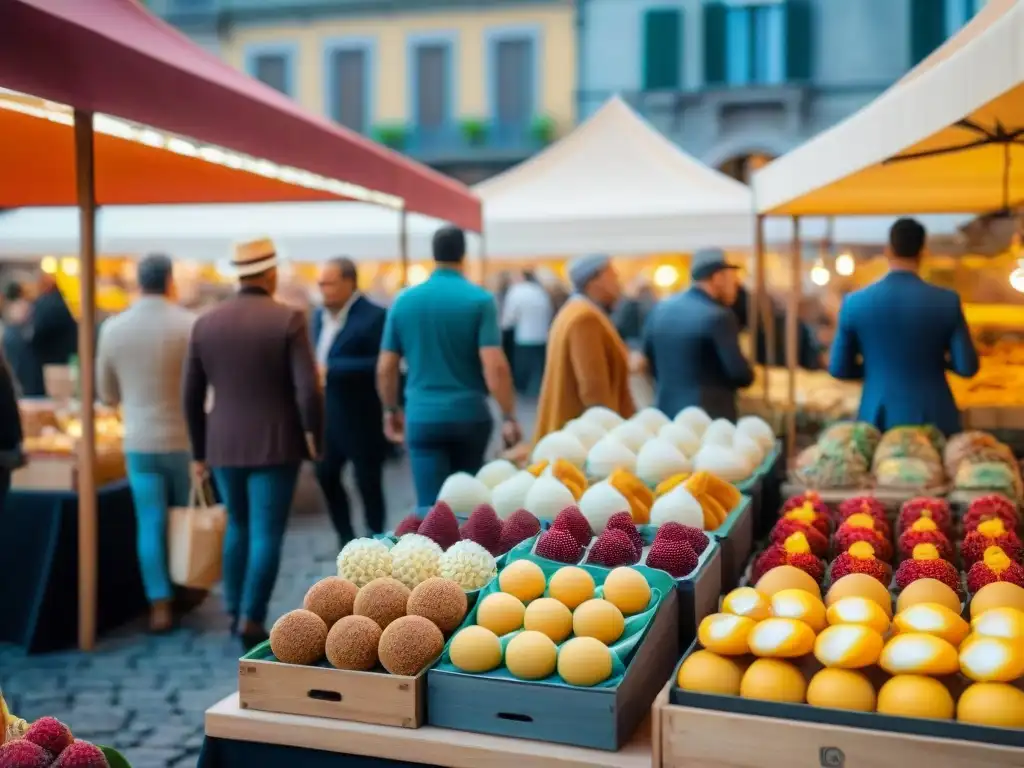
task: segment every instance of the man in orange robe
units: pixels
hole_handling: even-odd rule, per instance
[[[560,308],[551,326],[535,434],[535,440],[559,429],[568,421],[578,417],[589,407],[604,406],[627,418],[633,415],[635,408],[629,386],[628,350],[607,314],[619,299],[621,290],[619,280],[609,258],[603,255],[589,255],[573,261],[567,270],[576,294]]]

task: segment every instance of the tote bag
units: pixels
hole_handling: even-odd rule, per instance
[[[192,485],[188,507],[172,507],[169,511],[168,546],[168,562],[171,581],[176,585],[194,589],[209,590],[222,579],[223,543],[227,519],[225,506],[212,502],[213,495],[210,489]]]

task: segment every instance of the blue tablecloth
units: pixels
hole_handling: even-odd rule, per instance
[[[295,768],[424,768],[424,764],[390,760],[383,758],[343,754],[317,750],[206,737],[196,768],[251,768],[277,766]]]
[[[0,516],[0,607],[0,641],[18,644],[31,653],[52,651],[72,647],[77,643],[78,589],[78,496],[72,492],[12,490],[7,495]],[[127,480],[103,486],[98,493],[98,538],[99,556],[97,629],[101,634],[136,617],[148,610],[137,561],[135,539],[136,526],[132,500]]]

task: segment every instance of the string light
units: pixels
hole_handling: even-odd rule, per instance
[[[835,263],[835,268],[836,274],[845,277],[851,276],[854,272],[855,268],[855,261],[853,256],[849,253],[842,253],[837,256]]]
[[[821,260],[818,260],[812,267],[810,271],[810,278],[813,283],[820,287],[824,287],[830,282],[831,276],[830,271],[826,268]]]
[[[679,278],[679,272],[675,266],[668,264],[662,264],[655,269],[653,276],[653,281],[656,287],[664,289],[670,288],[676,284]]]
[[[1019,259],[1017,263],[1017,267],[1012,271],[1009,277],[1010,286],[1017,292],[1024,293],[1024,259]]]
[[[41,271],[47,274],[56,274],[58,267],[58,262],[56,258],[52,256],[45,256],[41,261],[40,267]]]
[[[409,266],[407,276],[407,281],[410,286],[418,285],[425,281],[429,275],[427,268],[420,264],[413,264]]]
[[[60,271],[67,276],[74,277],[79,274],[79,263],[77,258],[67,257],[60,260]]]
[[[375,204],[397,210],[403,208],[403,199],[396,196],[368,189],[351,183],[329,178],[293,167],[281,165],[211,145],[207,145],[106,115],[95,113],[93,124],[95,132],[201,160],[293,185],[325,192],[341,197]],[[72,127],[74,123],[73,111],[67,106],[20,95],[6,89],[0,89],[0,108]]]

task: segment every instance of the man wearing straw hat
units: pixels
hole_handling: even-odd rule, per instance
[[[246,649],[268,638],[265,626],[267,607],[278,573],[282,543],[301,462],[318,457],[322,438],[324,401],[304,313],[275,301],[278,259],[273,241],[262,239],[238,245],[231,265],[241,284],[236,294],[197,319],[191,337],[184,381],[184,406],[193,453],[195,481],[202,482],[209,466],[228,511],[224,561],[224,590],[227,607]],[[212,389],[213,402],[207,413],[207,389]]]

